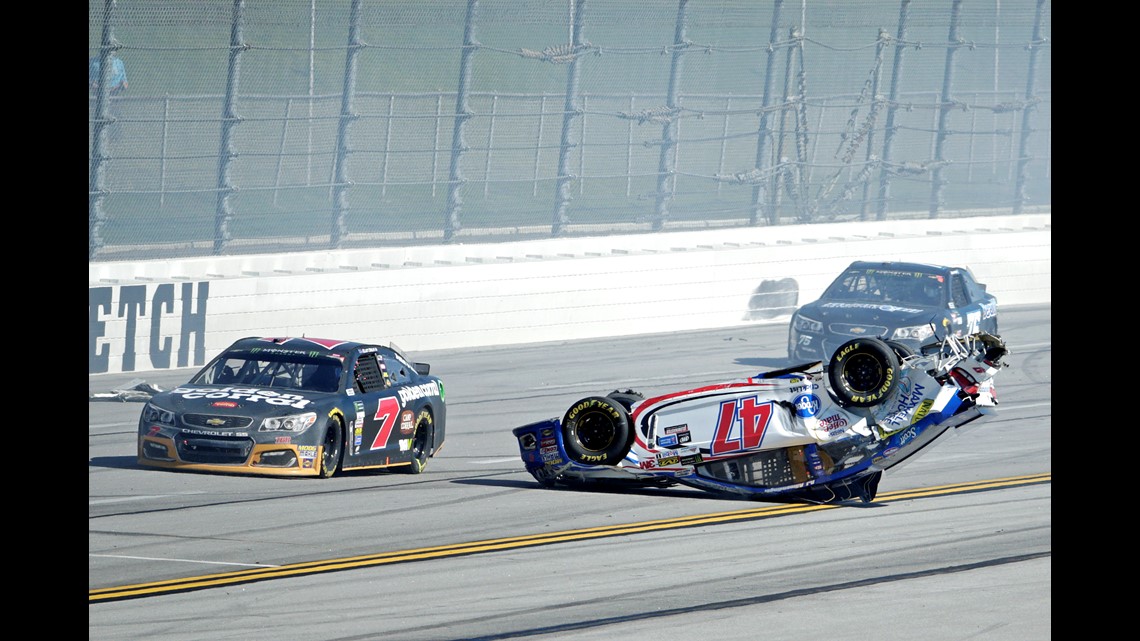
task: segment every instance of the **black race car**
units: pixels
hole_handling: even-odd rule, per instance
[[[959,337],[983,331],[998,335],[998,311],[996,297],[986,291],[986,286],[978,282],[968,268],[905,262],[854,261],[825,290],[818,300],[801,306],[793,313],[789,327],[788,356],[793,363],[814,360],[829,361],[836,348],[852,338],[874,337],[904,345],[916,353],[923,344],[933,339],[931,322]]]
[[[341,470],[392,467],[417,475],[444,443],[446,415],[444,386],[440,378],[430,374],[430,365],[409,360],[396,346],[303,337],[249,337],[240,339],[217,356],[184,385],[154,395],[141,411],[138,429],[137,458],[141,465],[175,469],[280,476],[312,476],[329,478]]]

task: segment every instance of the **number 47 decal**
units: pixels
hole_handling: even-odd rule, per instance
[[[711,446],[711,455],[719,455],[759,447],[771,419],[774,404],[771,400],[757,404],[758,397],[750,397],[724,402],[720,405],[719,418]]]
[[[377,410],[373,419],[381,425],[376,436],[370,447],[370,450],[382,449],[386,447],[390,436],[400,411],[399,401],[394,397],[389,396],[381,399]]]

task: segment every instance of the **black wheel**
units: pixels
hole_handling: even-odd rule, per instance
[[[433,420],[429,411],[422,411],[417,419],[412,442],[412,459],[410,465],[403,468],[408,474],[418,474],[422,473],[431,454],[431,445],[433,438]]]
[[[343,429],[339,421],[335,418],[329,420],[326,426],[321,448],[321,454],[319,474],[320,478],[331,478],[339,471],[343,450]]]
[[[892,393],[899,383],[899,359],[892,347],[878,338],[849,340],[837,349],[828,366],[828,379],[832,389],[841,402],[854,407],[870,407],[882,402]]]
[[[564,445],[568,455],[576,462],[595,465],[615,465],[623,459],[630,449],[633,434],[628,415],[619,401],[609,397],[594,396],[582,399],[571,406],[564,416],[561,423]]]
[[[885,342],[895,354],[901,362],[904,359],[915,354],[916,352],[908,346],[902,343],[889,340]]]
[[[616,390],[606,395],[607,397],[616,401],[628,412],[631,410],[633,404],[644,399],[644,394],[628,389],[624,391]]]

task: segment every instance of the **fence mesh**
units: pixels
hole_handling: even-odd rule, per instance
[[[629,233],[686,228],[1015,213],[1049,206],[1051,174],[1051,13],[1046,0],[771,0],[89,0],[90,126],[90,261],[531,238],[576,234]],[[122,62],[128,86],[115,90],[116,57]]]

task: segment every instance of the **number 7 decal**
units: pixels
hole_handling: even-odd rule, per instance
[[[400,410],[399,401],[394,397],[389,396],[381,399],[373,419],[381,424],[376,436],[371,445],[370,450],[382,449],[386,447]]]

